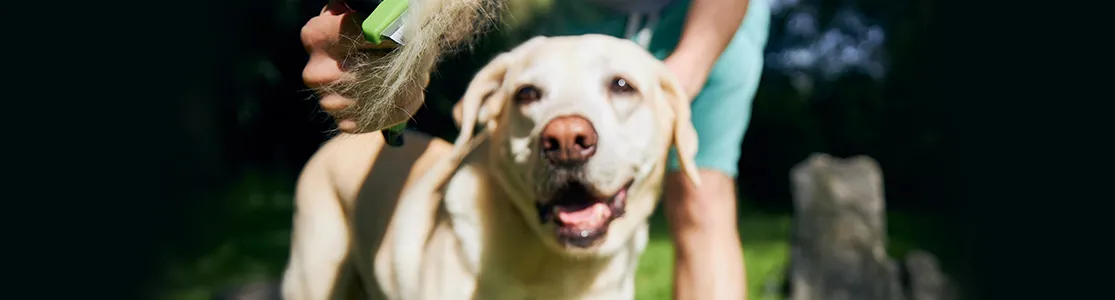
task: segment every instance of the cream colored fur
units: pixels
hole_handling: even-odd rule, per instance
[[[699,183],[692,157],[696,151],[696,135],[689,118],[689,103],[676,80],[661,62],[630,41],[599,35],[535,38],[494,59],[476,75],[455,112],[463,133],[453,144],[408,132],[404,148],[386,148],[379,133],[338,136],[323,146],[307,164],[298,183],[290,260],[283,281],[283,295],[288,299],[374,298],[381,299],[633,299],[636,263],[647,242],[647,219],[659,199],[669,146],[676,145],[685,172],[694,183]],[[602,242],[590,248],[567,248],[557,242],[551,224],[542,224],[534,204],[547,187],[537,140],[542,127],[555,117],[573,114],[589,119],[600,137],[596,154],[584,167],[585,178],[596,188],[614,193],[632,179],[624,216],[612,222]],[[511,100],[515,91],[526,83],[544,90],[541,100],[525,105]],[[607,88],[617,75],[636,88],[635,93],[615,94]],[[477,138],[470,134],[477,123],[485,126]]]

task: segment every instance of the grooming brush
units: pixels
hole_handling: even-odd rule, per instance
[[[362,31],[365,39],[377,45],[382,45],[386,48],[392,48],[402,46],[405,42],[403,34],[406,13],[409,5],[408,0],[384,0],[380,1],[370,0],[362,0],[359,4],[369,4],[374,8],[361,25]],[[403,145],[403,132],[408,122],[404,121],[381,131],[388,145],[397,147]],[[349,1],[355,3],[358,1]]]

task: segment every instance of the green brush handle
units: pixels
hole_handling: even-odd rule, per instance
[[[407,10],[409,5],[408,0],[384,0],[378,4],[374,10],[365,20],[362,24],[362,30],[365,38],[369,41],[378,45],[382,42],[384,31],[397,21],[402,14]]]
[[[403,122],[391,127],[387,129],[381,130],[381,134],[383,134],[387,144],[390,146],[397,147],[402,146],[404,142],[403,137],[403,132],[406,128],[407,122]]]

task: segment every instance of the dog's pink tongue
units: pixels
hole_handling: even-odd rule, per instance
[[[559,209],[557,215],[558,219],[567,226],[578,228],[593,228],[600,227],[610,217],[611,211],[605,203],[598,202],[589,206],[576,210],[566,211]]]

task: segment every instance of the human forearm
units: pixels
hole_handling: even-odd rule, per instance
[[[690,6],[674,56],[683,56],[709,69],[729,43],[739,28],[747,12],[749,0],[691,0]]]
[[[666,63],[674,70],[682,81],[691,96],[695,96],[700,90],[713,66],[721,54],[725,50],[739,28],[747,12],[749,0],[692,0],[683,26],[678,45],[672,54],[666,59]]]

